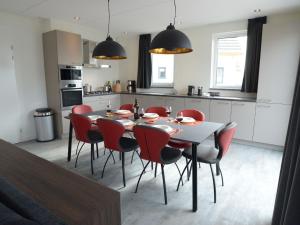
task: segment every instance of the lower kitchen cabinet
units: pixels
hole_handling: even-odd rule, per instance
[[[226,123],[230,122],[231,118],[231,101],[217,100],[211,100],[210,105],[210,121],[213,122],[217,122],[226,124]]]
[[[134,104],[135,96],[136,95],[130,94],[120,94],[120,98],[121,104]]]
[[[176,116],[178,111],[185,109],[185,103],[184,98],[169,97],[165,97],[165,106],[170,106],[172,107],[172,111],[171,116],[175,117]]]
[[[200,111],[204,113],[206,121],[209,121],[210,100],[204,99],[198,99],[186,98],[185,101],[185,108],[188,109],[195,109]]]
[[[256,103],[256,111],[254,131],[253,141],[281,146],[284,146],[286,137],[289,120],[291,108],[291,105],[276,104],[272,104]]]
[[[68,119],[63,118],[67,116],[71,113],[71,110],[64,110],[61,112],[62,122],[62,133],[64,134],[68,134],[69,132],[69,130],[70,120]]]
[[[231,121],[235,121],[237,124],[237,130],[235,134],[234,138],[243,140],[252,141],[253,135],[254,126],[255,114],[255,109],[256,103],[252,102],[232,102],[231,117]]]
[[[83,100],[83,104],[86,104],[91,106],[94,111],[102,110],[106,109],[107,106],[109,101],[110,101],[111,106],[114,110],[115,109],[119,108],[120,104],[120,95],[105,95],[103,96],[94,96],[84,97]]]

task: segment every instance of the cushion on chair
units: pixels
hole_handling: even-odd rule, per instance
[[[219,150],[212,146],[206,145],[199,145],[197,149],[197,161],[200,162],[206,163],[210,163],[212,164],[217,162],[218,161],[217,157],[219,153]],[[185,149],[182,153],[183,156],[189,159],[192,159],[192,148]]]
[[[178,149],[168,147],[164,147],[161,151],[161,160],[163,164],[169,164],[177,162],[181,157],[182,155],[181,151]]]
[[[138,144],[136,140],[132,138],[122,137],[120,139],[120,145],[123,151],[130,151],[134,150],[138,148]]]
[[[185,148],[183,149],[191,147],[193,145],[189,142],[185,142],[174,140],[170,140],[168,143],[168,145],[174,148]]]
[[[11,209],[4,205],[0,202],[0,224],[3,225],[38,225],[39,223],[34,222],[23,217]]]

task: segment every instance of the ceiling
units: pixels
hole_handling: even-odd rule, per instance
[[[300,9],[300,0],[202,0],[177,0],[177,28],[183,28],[206,24],[224,22],[245,19],[258,16],[267,15],[284,12],[297,9]],[[0,11],[10,12],[22,15],[54,19],[74,23],[93,28],[107,30],[107,0],[0,0]],[[164,29],[173,19],[174,11],[173,0],[110,0],[111,10],[111,31],[115,33],[124,33],[122,32],[134,33],[155,32]],[[80,16],[80,21],[74,21],[74,16]],[[261,13],[254,13],[254,9],[261,9]]]

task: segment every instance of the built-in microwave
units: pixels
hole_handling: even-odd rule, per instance
[[[82,66],[77,66],[63,65],[59,65],[59,73],[60,87],[61,89],[66,88],[82,88]]]

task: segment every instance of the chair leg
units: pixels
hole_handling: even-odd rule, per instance
[[[190,164],[191,160],[189,160],[186,165],[182,173],[178,182],[177,188],[177,192],[179,190],[180,182],[181,180],[182,182],[182,178],[184,174],[185,170],[188,170],[189,162]]]
[[[135,151],[134,152],[133,150],[131,159],[131,163],[132,165],[133,161]]]
[[[221,175],[222,185],[223,187],[224,185],[224,183],[222,171],[219,165],[219,171]]]
[[[101,178],[103,178],[105,169],[108,161],[111,155],[112,155],[112,151],[110,151],[110,153],[106,160],[106,161],[103,168]]]
[[[153,162],[151,162],[151,170],[153,170]]]
[[[189,179],[189,177],[190,171],[188,167],[187,168],[187,179]],[[186,161],[186,166],[188,163],[188,159],[186,158],[185,157]]]
[[[189,181],[191,174],[192,168],[192,164],[191,164],[189,169],[188,180]]]
[[[157,175],[157,162],[155,165],[155,172],[154,177],[158,176]]]
[[[136,188],[135,193],[137,193],[139,184],[142,176],[144,173],[146,169],[150,163],[150,160],[143,169],[143,170],[140,175],[138,181]]]
[[[210,165],[209,163],[210,167],[210,168],[212,176],[213,181],[214,193],[214,203],[216,203],[216,187],[214,173],[212,167],[211,163]]]
[[[119,160],[123,159],[122,158],[122,155],[120,151],[119,153]]]
[[[78,158],[83,147],[85,143],[83,143],[80,148],[77,154],[77,155],[75,163],[75,167],[76,169],[77,165]]]
[[[115,165],[116,162],[114,156],[113,151],[110,150],[114,163]]]
[[[122,169],[123,179],[123,183],[124,187],[126,187],[126,183],[125,172],[125,153],[123,152],[121,153],[122,161]]]
[[[217,161],[216,166],[216,176],[219,176],[220,174],[220,172],[219,169],[220,171],[219,167],[219,163]]]
[[[137,149],[133,151],[138,155],[138,156],[142,164],[143,168],[144,168],[144,164],[142,158],[141,160],[140,154],[139,154]]]
[[[103,155],[105,155],[106,149],[107,148],[104,148],[104,152]]]
[[[78,151],[78,149],[80,142],[79,140],[76,148],[76,152],[75,152],[77,156]]]
[[[178,171],[180,176],[181,176],[181,173],[179,168],[176,162],[175,161],[175,165]],[[183,185],[183,180],[181,180],[182,182],[182,187]]]
[[[97,158],[99,158],[99,152],[98,143],[96,143],[96,146]]]
[[[166,186],[165,177],[164,170],[164,166],[165,165],[161,164],[162,175],[163,183],[164,195],[165,205],[167,205],[167,197]]]
[[[91,144],[91,168],[92,176],[94,173],[93,163],[94,157],[94,144]]]

